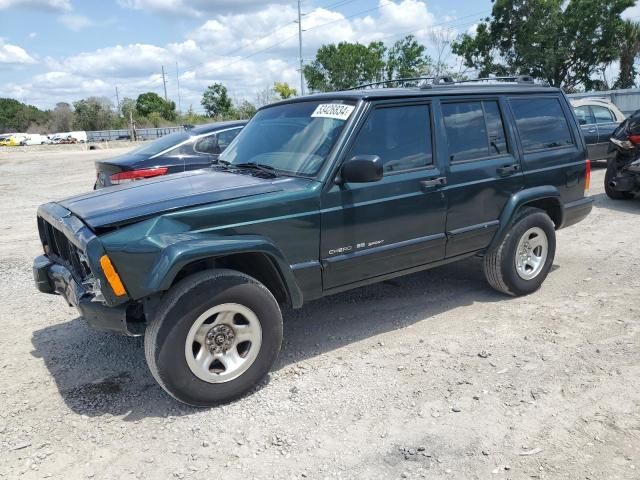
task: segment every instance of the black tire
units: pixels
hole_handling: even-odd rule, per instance
[[[609,198],[616,200],[623,200],[632,199],[634,196],[634,194],[630,192],[619,191],[610,186],[610,181],[616,177],[618,172],[617,165],[615,159],[608,161],[605,175],[604,186],[606,194]]]
[[[183,279],[167,292],[145,334],[145,356],[152,374],[161,387],[179,401],[196,407],[207,407],[227,402],[239,397],[254,388],[268,373],[279,353],[283,332],[281,311],[276,300],[269,290],[254,278],[236,271],[219,269],[200,272]],[[262,341],[257,356],[249,368],[238,377],[223,383],[210,383],[201,379],[190,369],[185,356],[185,344],[189,330],[198,317],[210,308],[224,303],[235,303],[249,308],[258,317],[262,331]]]
[[[553,222],[544,211],[533,208],[524,208],[520,213],[501,242],[498,246],[484,256],[484,274],[489,284],[496,290],[509,295],[516,296],[526,295],[534,292],[541,286],[549,272],[554,259],[556,246],[555,227]],[[548,250],[546,259],[539,273],[533,278],[528,280],[521,278],[516,267],[516,256],[518,244],[523,235],[533,227],[539,227],[547,236]]]

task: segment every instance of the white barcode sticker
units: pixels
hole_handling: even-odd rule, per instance
[[[319,104],[310,117],[319,118],[330,118],[340,120],[347,120],[355,107],[353,105],[339,104]]]

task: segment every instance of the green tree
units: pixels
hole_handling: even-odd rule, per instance
[[[640,53],[640,23],[627,20],[625,20],[622,29],[623,33],[620,39],[619,45],[620,59],[620,71],[617,79],[613,87],[619,89],[631,88],[635,86],[635,79],[637,72],[635,66],[635,61]]]
[[[466,67],[477,69],[480,76],[497,75],[514,75],[527,74],[546,81],[553,86],[572,88],[579,84],[585,84],[601,65],[611,63],[618,55],[618,45],[623,26],[623,22],[620,16],[623,11],[634,4],[634,0],[495,0],[490,18],[479,24],[474,35],[465,34],[452,44],[452,52],[463,57]]]
[[[315,60],[304,67],[304,74],[310,89],[314,91],[323,91],[342,90],[354,87],[360,84],[381,80],[384,75],[385,67],[385,56],[386,48],[382,42],[373,42],[368,45],[356,43],[341,42],[337,44],[323,45],[316,53]]]
[[[244,100],[237,105],[236,104],[235,110],[238,119],[249,119],[255,115],[256,111],[256,106],[246,100]]]
[[[288,83],[284,82],[277,82],[277,80],[274,84],[273,89],[280,97],[281,99],[285,99],[297,96],[297,92],[295,88],[291,87]]]
[[[112,105],[109,99],[105,97],[89,97],[89,98],[77,101],[73,103],[74,109],[74,127],[80,130],[92,131],[93,130],[103,130],[111,128],[114,116],[112,109]]]
[[[136,110],[141,116],[148,117],[151,113],[155,112],[165,119],[173,122],[177,117],[175,101],[166,101],[154,92],[147,92],[138,96],[136,102]]]
[[[391,80],[401,78],[417,77],[429,74],[433,66],[431,58],[427,55],[425,46],[418,43],[413,35],[409,35],[404,38],[396,42],[389,51],[386,62],[386,80]]]
[[[231,99],[228,94],[227,89],[222,83],[215,83],[208,86],[203,95],[201,102],[202,107],[204,108],[208,116],[212,117],[217,116],[226,116],[232,113],[233,106]]]
[[[54,132],[66,132],[71,130],[74,118],[74,114],[69,103],[63,102],[58,102],[51,114],[51,130]]]
[[[45,125],[49,120],[50,116],[50,112],[40,110],[34,106],[25,104],[14,99],[8,98],[0,98],[0,132],[26,132],[32,124]]]

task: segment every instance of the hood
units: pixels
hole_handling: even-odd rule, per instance
[[[131,183],[120,186],[106,188],[57,202],[83,220],[90,228],[110,227],[139,220],[158,213],[194,206],[273,192],[281,190],[278,179],[266,179],[247,174],[230,173],[209,169],[176,174],[155,179]]]

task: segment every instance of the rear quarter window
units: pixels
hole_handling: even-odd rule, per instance
[[[568,123],[558,98],[519,98],[509,100],[514,115],[519,136],[524,152],[528,152],[569,146],[574,144]]]

